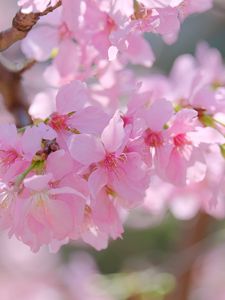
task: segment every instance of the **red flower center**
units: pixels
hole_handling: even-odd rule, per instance
[[[59,27],[59,33],[60,39],[71,38],[72,34],[72,32],[71,32],[66,24],[67,23],[62,23]]]
[[[0,163],[5,166],[8,167],[15,162],[15,161],[18,157],[19,156],[15,149],[12,149],[8,150],[0,150]]]
[[[177,147],[181,147],[185,145],[190,145],[191,143],[187,138],[186,134],[185,133],[181,133],[173,137],[173,141],[175,146]]]
[[[49,124],[53,129],[57,131],[66,130],[68,129],[67,120],[68,122],[69,116],[67,115],[60,115],[56,113],[52,114],[52,115],[50,119]]]
[[[145,133],[144,138],[146,144],[151,147],[158,147],[163,145],[163,137],[161,132],[154,132],[150,130],[152,129],[147,129]]]
[[[108,28],[109,32],[111,32],[117,28],[117,26],[114,20],[108,15],[107,16],[107,21],[106,19],[107,26],[107,30]]]
[[[124,162],[126,159],[126,155],[123,153],[119,156],[118,157],[114,154],[116,153],[108,153],[105,158],[103,162],[104,167],[108,169],[108,170],[112,170],[117,168],[119,163]]]

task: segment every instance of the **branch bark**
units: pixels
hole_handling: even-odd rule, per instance
[[[25,14],[20,11],[17,13],[12,22],[12,27],[4,31],[0,32],[0,52],[1,52],[7,49],[16,42],[25,38],[28,33],[32,28],[38,21],[41,16],[44,16],[53,11],[60,6],[61,6],[61,0],[59,0],[57,4],[54,6],[46,8],[46,10],[42,12],[38,13],[33,13]]]
[[[15,72],[8,70],[1,62],[0,65],[0,93],[2,96],[4,100],[5,105],[8,111],[12,113],[15,118],[17,127],[22,127],[27,125],[31,123],[31,119],[28,113],[28,106],[25,101],[25,95],[21,82],[21,75],[19,72]]]
[[[177,285],[175,290],[171,294],[167,296],[165,300],[188,300],[190,296],[190,292],[192,287],[193,274],[194,270],[193,271],[194,264],[199,255],[201,255],[202,251],[206,244],[201,243],[206,237],[208,232],[209,226],[212,221],[211,217],[203,213],[199,213],[199,214],[195,220],[193,220],[192,226],[187,228],[182,231],[182,245],[180,245],[181,252],[187,249],[192,249],[190,254],[186,259],[184,263],[186,267],[184,271],[175,275],[177,280]],[[173,270],[170,271],[173,272]]]

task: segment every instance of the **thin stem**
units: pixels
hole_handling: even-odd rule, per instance
[[[15,185],[18,189],[19,187],[23,181],[31,171],[35,169],[38,163],[37,161],[36,161],[32,163],[22,174],[17,177],[15,184]]]

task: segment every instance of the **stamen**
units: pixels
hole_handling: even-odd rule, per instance
[[[147,129],[144,135],[144,139],[146,144],[151,147],[159,147],[163,145],[163,137],[161,132],[154,132],[150,129]]]

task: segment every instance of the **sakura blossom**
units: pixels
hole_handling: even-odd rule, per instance
[[[142,205],[146,200],[147,190],[151,190],[151,179],[154,174],[178,190],[182,185],[186,189],[192,189],[191,185],[203,183],[206,178],[208,165],[207,156],[211,148],[217,149],[217,155],[221,157],[220,148],[225,142],[225,138],[218,128],[211,128],[203,123],[198,109],[182,107],[177,111],[170,100],[156,99],[151,103],[147,103],[148,97],[144,97],[140,100],[141,90],[134,91],[133,99],[127,113],[118,110],[113,114],[104,112],[104,108],[93,100],[91,90],[87,85],[79,81],[73,81],[61,88],[56,96],[56,105],[51,115],[24,129],[18,131],[13,124],[2,125],[0,140],[1,144],[1,227],[31,247],[32,251],[38,251],[43,244],[51,247],[52,243],[64,244],[70,240],[80,239],[99,250],[107,247],[110,238],[115,239],[121,237],[123,232],[123,211]],[[209,198],[205,207],[211,207]]]
[[[27,57],[42,61],[53,58],[53,64],[46,69],[46,74],[54,74],[54,85],[61,85],[69,82],[74,79],[79,79],[84,80],[95,75],[102,70],[101,65],[103,60],[112,61],[118,59],[122,59],[124,63],[140,64],[149,68],[154,62],[154,54],[152,48],[143,36],[143,33],[150,32],[162,36],[165,41],[172,44],[177,39],[182,21],[191,14],[202,12],[209,10],[212,6],[212,0],[208,1],[202,1],[197,5],[188,0],[182,1],[128,1],[125,5],[122,0],[110,1],[72,1],[64,0],[61,7],[57,9],[51,14],[44,17],[39,24],[33,30],[29,32],[22,44],[22,50]],[[47,7],[56,5],[57,1],[19,1],[18,3],[24,12],[37,11],[42,11]],[[70,62],[65,64],[64,57],[70,52]],[[93,64],[97,66],[93,70]]]
[[[160,36],[165,43],[172,44],[177,40],[184,20],[194,13],[198,14],[210,10],[214,1],[170,0],[155,1],[145,0],[124,1],[70,0],[55,1],[39,0],[18,0],[22,14],[42,16],[21,42],[21,50],[25,57],[35,65],[30,68],[39,68],[34,81],[39,83],[39,91],[32,90],[29,111],[30,123],[25,126],[16,126],[13,117],[0,113],[0,228],[29,246],[36,253],[44,245],[57,251],[62,246],[71,242],[88,244],[99,250],[107,248],[109,241],[123,238],[124,222],[131,210],[140,209],[163,216],[168,209],[178,219],[191,219],[201,210],[217,219],[225,216],[222,198],[224,178],[225,136],[224,114],[225,110],[225,68],[221,54],[204,42],[198,44],[195,55],[185,54],[177,57],[168,75],[148,72],[155,62],[155,54],[148,39],[149,34]],[[32,71],[28,69],[24,77],[27,82]],[[187,194],[185,200],[180,200],[183,193]],[[215,170],[213,164],[214,160],[219,167]],[[163,187],[164,192],[158,192]]]
[[[170,299],[177,300],[224,299],[223,268],[225,204],[225,64],[224,27],[225,5],[222,0],[9,0],[0,2],[0,259],[0,299],[53,300],[161,300]]]

